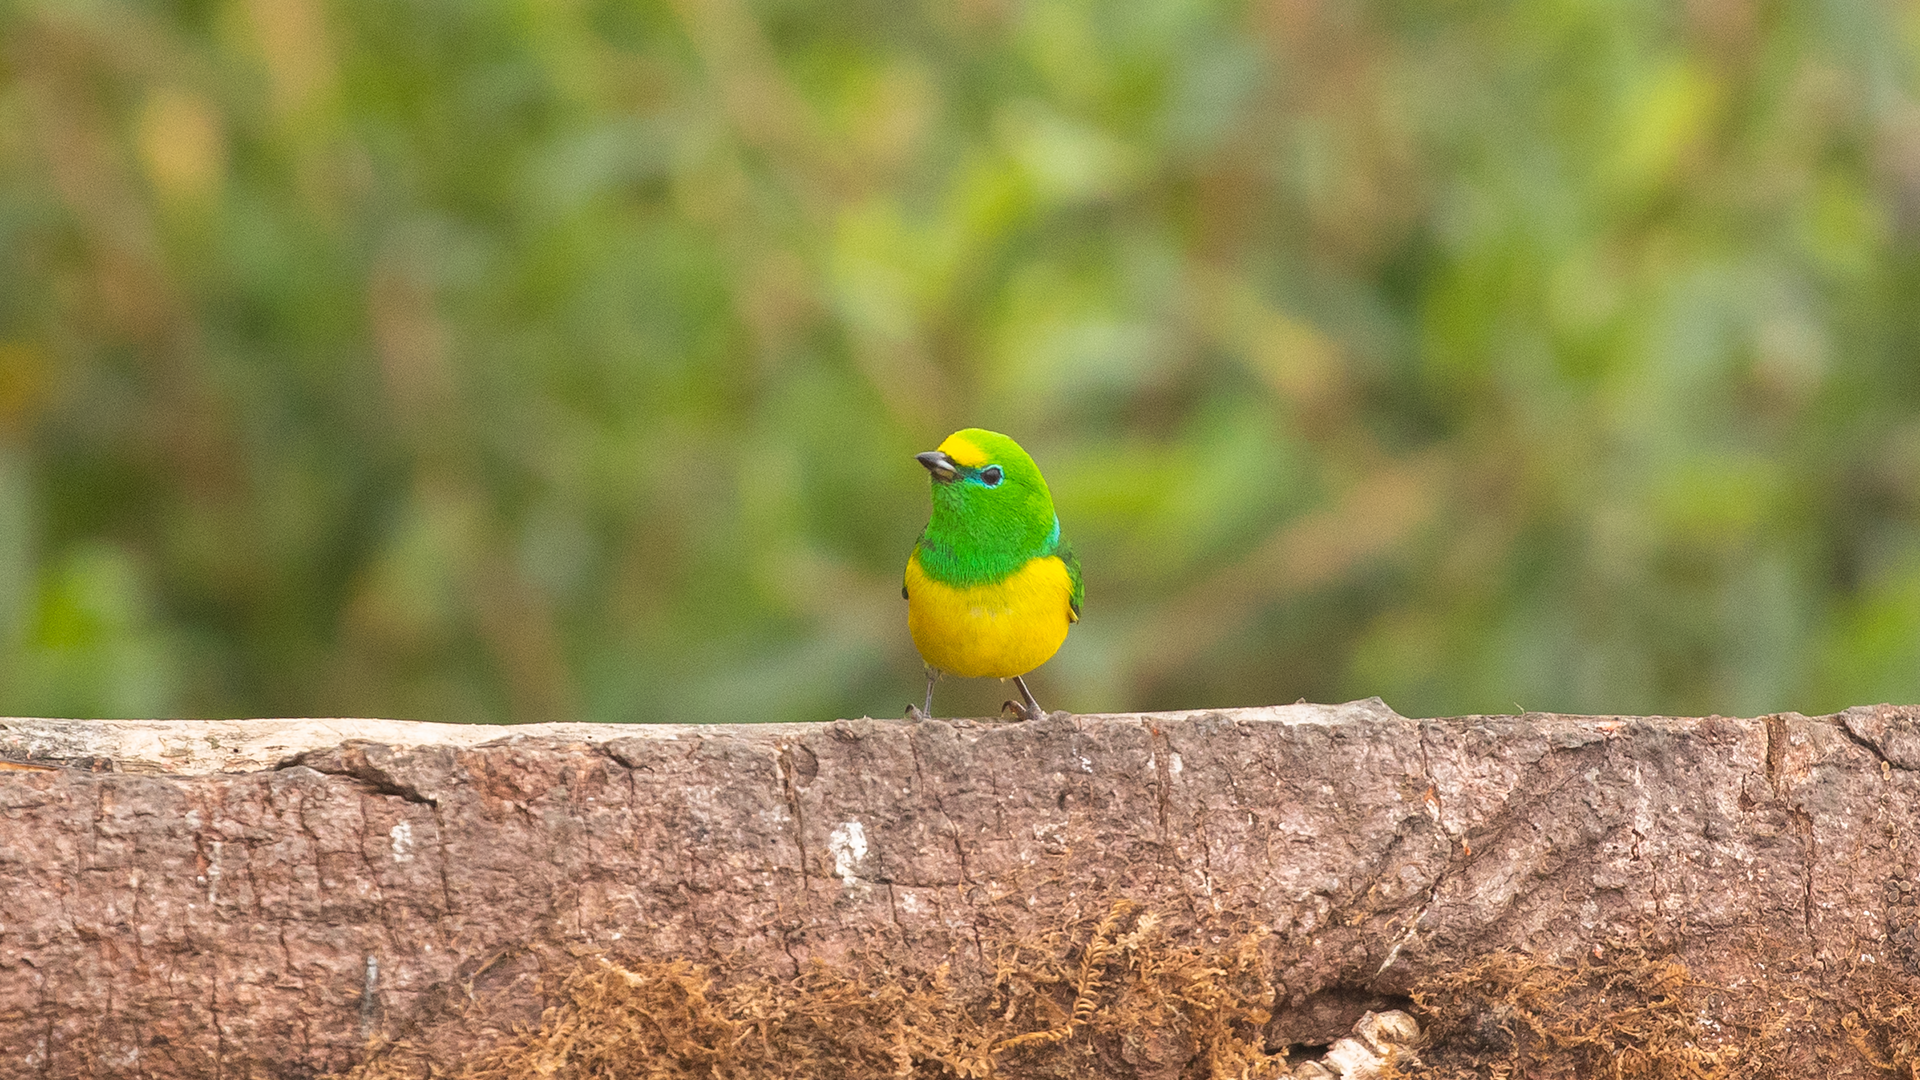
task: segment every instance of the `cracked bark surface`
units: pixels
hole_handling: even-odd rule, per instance
[[[947,962],[959,983],[987,978],[997,949],[1100,913],[1121,897],[1162,912],[1196,941],[1231,927],[1265,926],[1281,984],[1272,1042],[1329,1042],[1368,1008],[1393,1007],[1420,976],[1502,948],[1570,958],[1599,943],[1662,938],[1701,980],[1734,987],[1765,974],[1820,990],[1863,962],[1920,972],[1914,884],[1920,877],[1920,709],[1876,705],[1822,718],[1692,719],[1529,715],[1413,721],[1373,701],[1187,713],[1066,717],[1024,724],[850,720],[816,725],[478,728],[373,721],[141,722],[0,720],[0,1076],[309,1077],[352,1066],[373,1036],[411,1039],[450,1060],[539,1015],[536,979],[591,952],[694,959],[786,977],[808,962],[877,954],[926,971]]]

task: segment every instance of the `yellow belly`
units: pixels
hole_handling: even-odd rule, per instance
[[[1009,678],[1029,672],[1050,659],[1064,641],[1073,617],[1070,606],[1071,585],[1064,563],[1054,555],[1035,559],[1000,583],[959,588],[946,585],[925,576],[916,555],[910,558],[906,572],[909,629],[916,647],[928,665],[957,676]]]

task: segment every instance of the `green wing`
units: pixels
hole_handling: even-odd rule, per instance
[[[1077,622],[1080,616],[1084,593],[1079,561],[1069,545],[1063,539],[1056,547],[1055,553],[1063,562],[1067,570],[1071,584],[1070,605],[1072,621]]]

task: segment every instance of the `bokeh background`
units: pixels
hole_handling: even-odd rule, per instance
[[[751,721],[897,714],[922,688],[898,593],[902,561],[925,517],[927,477],[909,456],[972,424],[1012,433],[1041,461],[1087,572],[1087,616],[1034,685],[1045,705],[1087,711],[1382,697],[1412,716],[1523,709],[1742,714],[1920,699],[1920,3],[1873,0],[1112,0],[0,0],[0,713],[93,716],[375,715],[443,720]],[[993,713],[1006,689],[982,681],[942,685],[942,715]]]

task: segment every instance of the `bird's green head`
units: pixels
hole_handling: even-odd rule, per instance
[[[972,427],[950,435],[936,450],[916,455],[932,476],[932,516],[919,544],[923,565],[945,580],[996,580],[1037,556],[1051,553],[1059,541],[1059,525],[1047,484],[1032,459],[1011,437]]]

